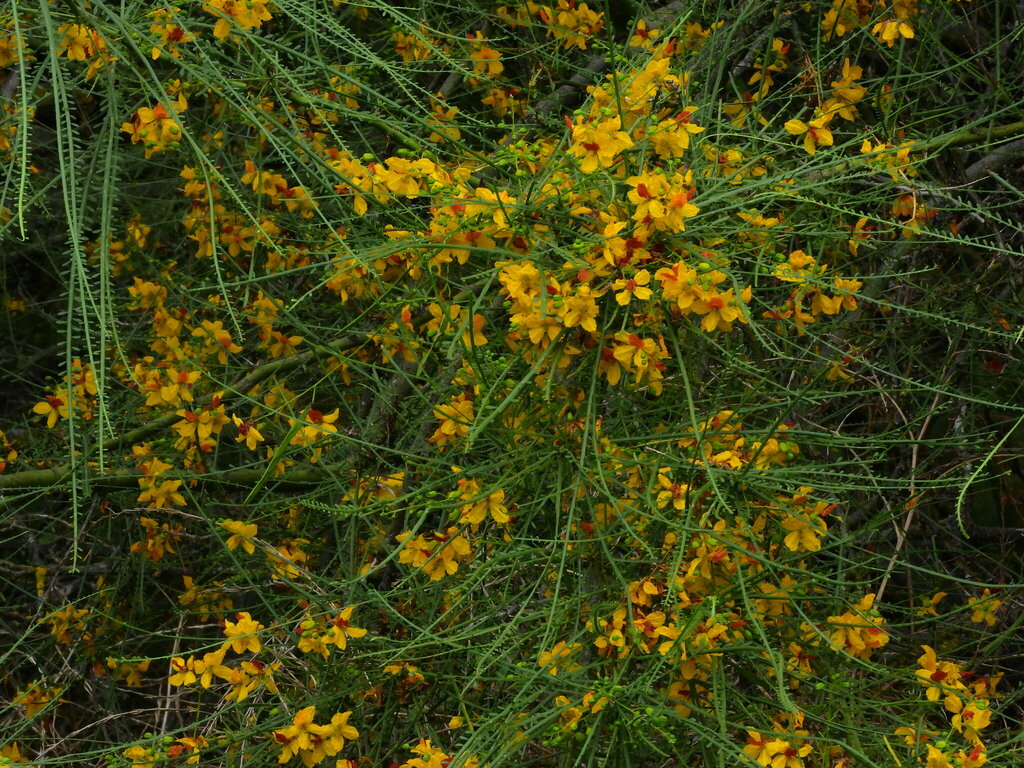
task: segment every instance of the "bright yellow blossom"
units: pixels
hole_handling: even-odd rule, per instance
[[[258,527],[256,524],[250,524],[235,520],[226,520],[220,523],[220,526],[233,535],[226,540],[226,545],[229,550],[234,550],[241,546],[246,553],[251,554],[255,553],[255,544],[251,539],[257,535]]]
[[[69,417],[69,413],[67,395],[66,391],[62,389],[58,389],[54,394],[46,396],[46,399],[35,404],[32,410],[35,414],[46,416],[46,424],[47,428],[53,428],[57,422],[58,418],[65,419]]]
[[[806,152],[812,155],[816,153],[818,146],[833,146],[834,138],[828,127],[832,117],[832,111],[817,116],[808,123],[795,119],[790,120],[785,123],[784,127],[787,132],[795,136],[804,136],[803,143]]]
[[[649,299],[654,294],[648,286],[651,278],[650,272],[645,269],[641,269],[630,278],[622,278],[615,281],[612,286],[617,304],[624,306],[628,305],[633,298],[642,301]]]
[[[974,623],[984,623],[990,627],[994,626],[997,620],[996,613],[1002,604],[1002,601],[995,599],[991,596],[991,590],[986,587],[980,597],[974,597],[968,598],[968,605],[972,610],[971,621]]]
[[[267,7],[269,0],[206,0],[202,3],[204,11],[218,18],[213,31],[214,36],[220,40],[237,39],[232,33],[234,25],[243,29],[257,29],[273,17]]]
[[[247,652],[259,653],[261,644],[258,634],[260,630],[265,629],[264,625],[252,619],[248,612],[241,612],[236,615],[236,623],[225,619],[223,633],[229,639],[223,643],[222,648],[229,648],[234,652],[239,654]]]
[[[901,38],[910,39],[914,38],[915,34],[913,27],[906,20],[896,19],[889,19],[877,23],[872,27],[871,32],[880,42],[884,42],[890,48],[894,46],[895,42]]]
[[[244,442],[249,450],[256,450],[259,444],[266,440],[251,419],[244,421],[236,415],[232,415],[232,420],[238,430],[238,434],[234,441],[239,443]]]
[[[616,116],[596,122],[590,122],[578,117],[576,125],[569,124],[572,131],[572,143],[567,154],[579,159],[581,172],[589,174],[594,172],[599,167],[608,168],[614,164],[621,152],[632,147],[633,143],[628,134],[621,130],[621,119]]]

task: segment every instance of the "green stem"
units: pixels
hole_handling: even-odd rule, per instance
[[[951,147],[965,146],[1013,139],[1024,135],[1024,119],[1007,125],[990,128],[970,128],[924,141],[915,142],[911,150],[913,152],[922,152]]]
[[[0,475],[0,490],[26,490],[36,488],[54,489],[73,474],[66,464],[48,469],[30,470],[9,475]],[[177,479],[200,484],[217,484],[246,486],[251,487],[263,479],[267,471],[263,468],[238,469],[206,474],[193,474],[177,472],[169,472],[158,476],[162,479]],[[337,464],[318,467],[307,467],[288,471],[270,480],[276,485],[299,487],[314,485],[337,475],[339,470],[351,467],[349,461]],[[92,488],[120,489],[137,487],[138,480],[144,476],[140,470],[130,468],[102,471],[97,468],[90,467],[81,472]],[[0,500],[0,505],[14,501]]]

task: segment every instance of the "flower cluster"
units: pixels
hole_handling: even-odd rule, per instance
[[[182,139],[182,125],[176,116],[188,107],[183,94],[179,94],[177,98],[172,104],[173,116],[162,103],[151,108],[143,106],[136,111],[130,121],[122,124],[121,130],[130,135],[133,144],[143,143],[146,158],[161,152],[177,149]]]
[[[153,6],[113,22],[100,3],[80,14],[0,14],[0,152],[20,164],[0,212],[0,235],[42,220],[42,206],[88,213],[73,229],[72,277],[39,291],[74,308],[64,344],[32,361],[10,398],[26,423],[0,430],[1,541],[18,557],[9,623],[23,622],[2,721],[20,740],[0,746],[0,764],[76,759],[73,737],[101,742],[112,763],[133,768],[232,762],[408,768],[491,765],[511,757],[540,765],[601,762],[603,754],[630,764],[739,762],[771,768],[852,768],[862,762],[932,768],[1012,768],[1014,753],[989,657],[970,655],[965,644],[997,632],[989,650],[1016,642],[998,624],[1017,600],[1012,586],[988,585],[941,536],[911,552],[907,543],[960,479],[958,455],[987,455],[990,436],[968,412],[947,420],[964,447],[930,436],[948,425],[917,410],[937,394],[993,404],[1003,395],[978,393],[1011,365],[1012,309],[986,306],[982,325],[942,305],[966,294],[917,270],[913,286],[893,271],[892,246],[1015,247],[1017,232],[978,237],[984,216],[950,220],[953,196],[930,193],[922,134],[947,114],[907,98],[923,40],[950,36],[911,0],[842,0],[742,11],[751,21],[656,13],[630,20],[575,0],[406,11],[367,1],[202,0],[185,7]],[[68,705],[86,695],[126,711],[145,696],[165,702],[158,735],[132,733]],[[944,354],[941,387],[921,373],[935,355],[889,343],[923,318],[959,329]],[[56,162],[27,100],[60,112],[71,93],[82,120]],[[0,310],[31,347],[53,344],[31,297],[2,296]],[[891,467],[913,469],[909,501]],[[944,557],[968,574],[943,582]],[[967,26],[986,14],[951,6]],[[114,152],[118,158],[106,180],[94,172]],[[892,508],[908,514],[888,541]],[[32,239],[54,264],[59,247]],[[78,79],[59,94],[53,75]],[[63,186],[75,167],[93,175]],[[28,65],[45,52],[52,68]]]

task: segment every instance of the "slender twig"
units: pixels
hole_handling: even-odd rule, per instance
[[[163,715],[159,727],[159,733],[164,734],[168,732],[171,712],[172,692],[172,686],[170,682],[170,678],[173,673],[173,667],[168,676],[166,683],[166,693],[162,707]],[[171,654],[172,659],[178,656],[185,619],[185,615],[180,615],[177,628],[175,634]]]
[[[964,170],[964,177],[970,182],[977,181],[990,172],[1018,158],[1024,159],[1024,138],[1020,138],[1000,147],[973,163]]]
[[[896,544],[876,593],[875,599],[880,603],[901,551],[906,541],[917,510],[916,489],[916,470],[918,465],[921,443],[927,433],[944,393],[940,390],[936,392],[923,423],[916,436],[912,436],[911,463],[908,484],[908,500],[909,508],[901,525],[896,527]],[[947,361],[939,380],[945,380],[949,365],[956,355],[951,353],[947,357]]]

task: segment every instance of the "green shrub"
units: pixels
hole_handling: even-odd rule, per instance
[[[95,2],[15,6],[0,18],[0,148],[11,170],[0,189],[6,329],[0,494],[4,595],[3,759],[9,764],[442,766],[745,765],[797,768],[1016,766],[1020,760],[1020,515],[1020,228],[1021,30],[1006,2],[820,2],[465,4],[211,0],[173,5]]]

